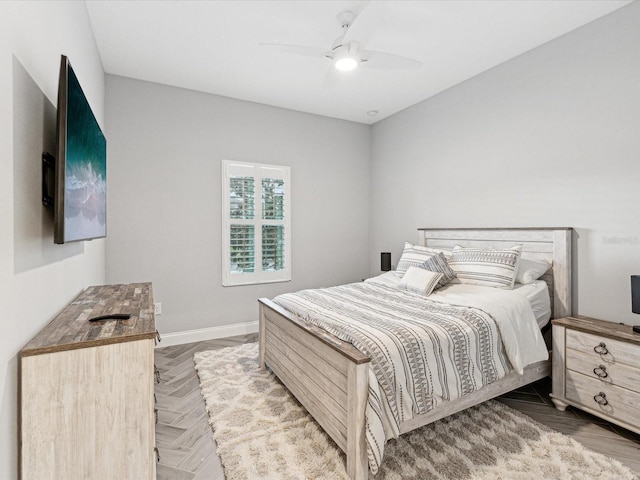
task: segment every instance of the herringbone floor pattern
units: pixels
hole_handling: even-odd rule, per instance
[[[157,480],[224,480],[224,475],[212,436],[193,360],[194,354],[199,351],[217,349],[257,341],[257,334],[247,335],[155,349],[155,362],[160,374],[160,383],[155,384],[155,390],[158,413],[158,421],[156,427],[156,444],[159,451],[160,459],[157,465]]]
[[[157,480],[224,480],[224,473],[215,449],[193,361],[193,355],[198,351],[222,348],[248,342],[257,341],[257,334],[240,336],[155,349],[155,361],[160,373],[160,383],[155,385],[158,413],[158,423],[156,427],[156,443],[159,449],[160,459],[157,466]],[[618,459],[634,470],[640,473],[640,436],[570,407],[564,413],[556,410],[549,398],[550,380],[546,379],[498,398],[504,403],[530,416],[539,422],[570,436],[593,450]]]

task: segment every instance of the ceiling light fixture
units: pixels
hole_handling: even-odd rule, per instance
[[[358,65],[358,60],[350,56],[345,56],[337,59],[334,64],[335,68],[340,71],[350,71],[355,69]]]
[[[345,45],[340,45],[333,48],[332,56],[324,55],[334,60],[333,66],[338,70],[344,72],[353,70],[359,66],[358,44],[355,42]]]

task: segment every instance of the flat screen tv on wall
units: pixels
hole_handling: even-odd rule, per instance
[[[59,81],[57,119],[57,145],[55,163],[55,182],[53,203],[54,213],[54,242],[58,244],[106,237],[106,139],[94,115],[67,57],[62,54]]]

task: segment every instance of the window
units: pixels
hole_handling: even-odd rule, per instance
[[[223,285],[228,286],[272,282],[289,281],[291,277],[291,246],[290,167],[267,165],[223,160],[223,277]]]

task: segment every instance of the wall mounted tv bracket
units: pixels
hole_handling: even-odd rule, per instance
[[[55,166],[56,160],[55,156],[48,152],[42,152],[42,202],[45,207],[53,208],[55,195]]]

